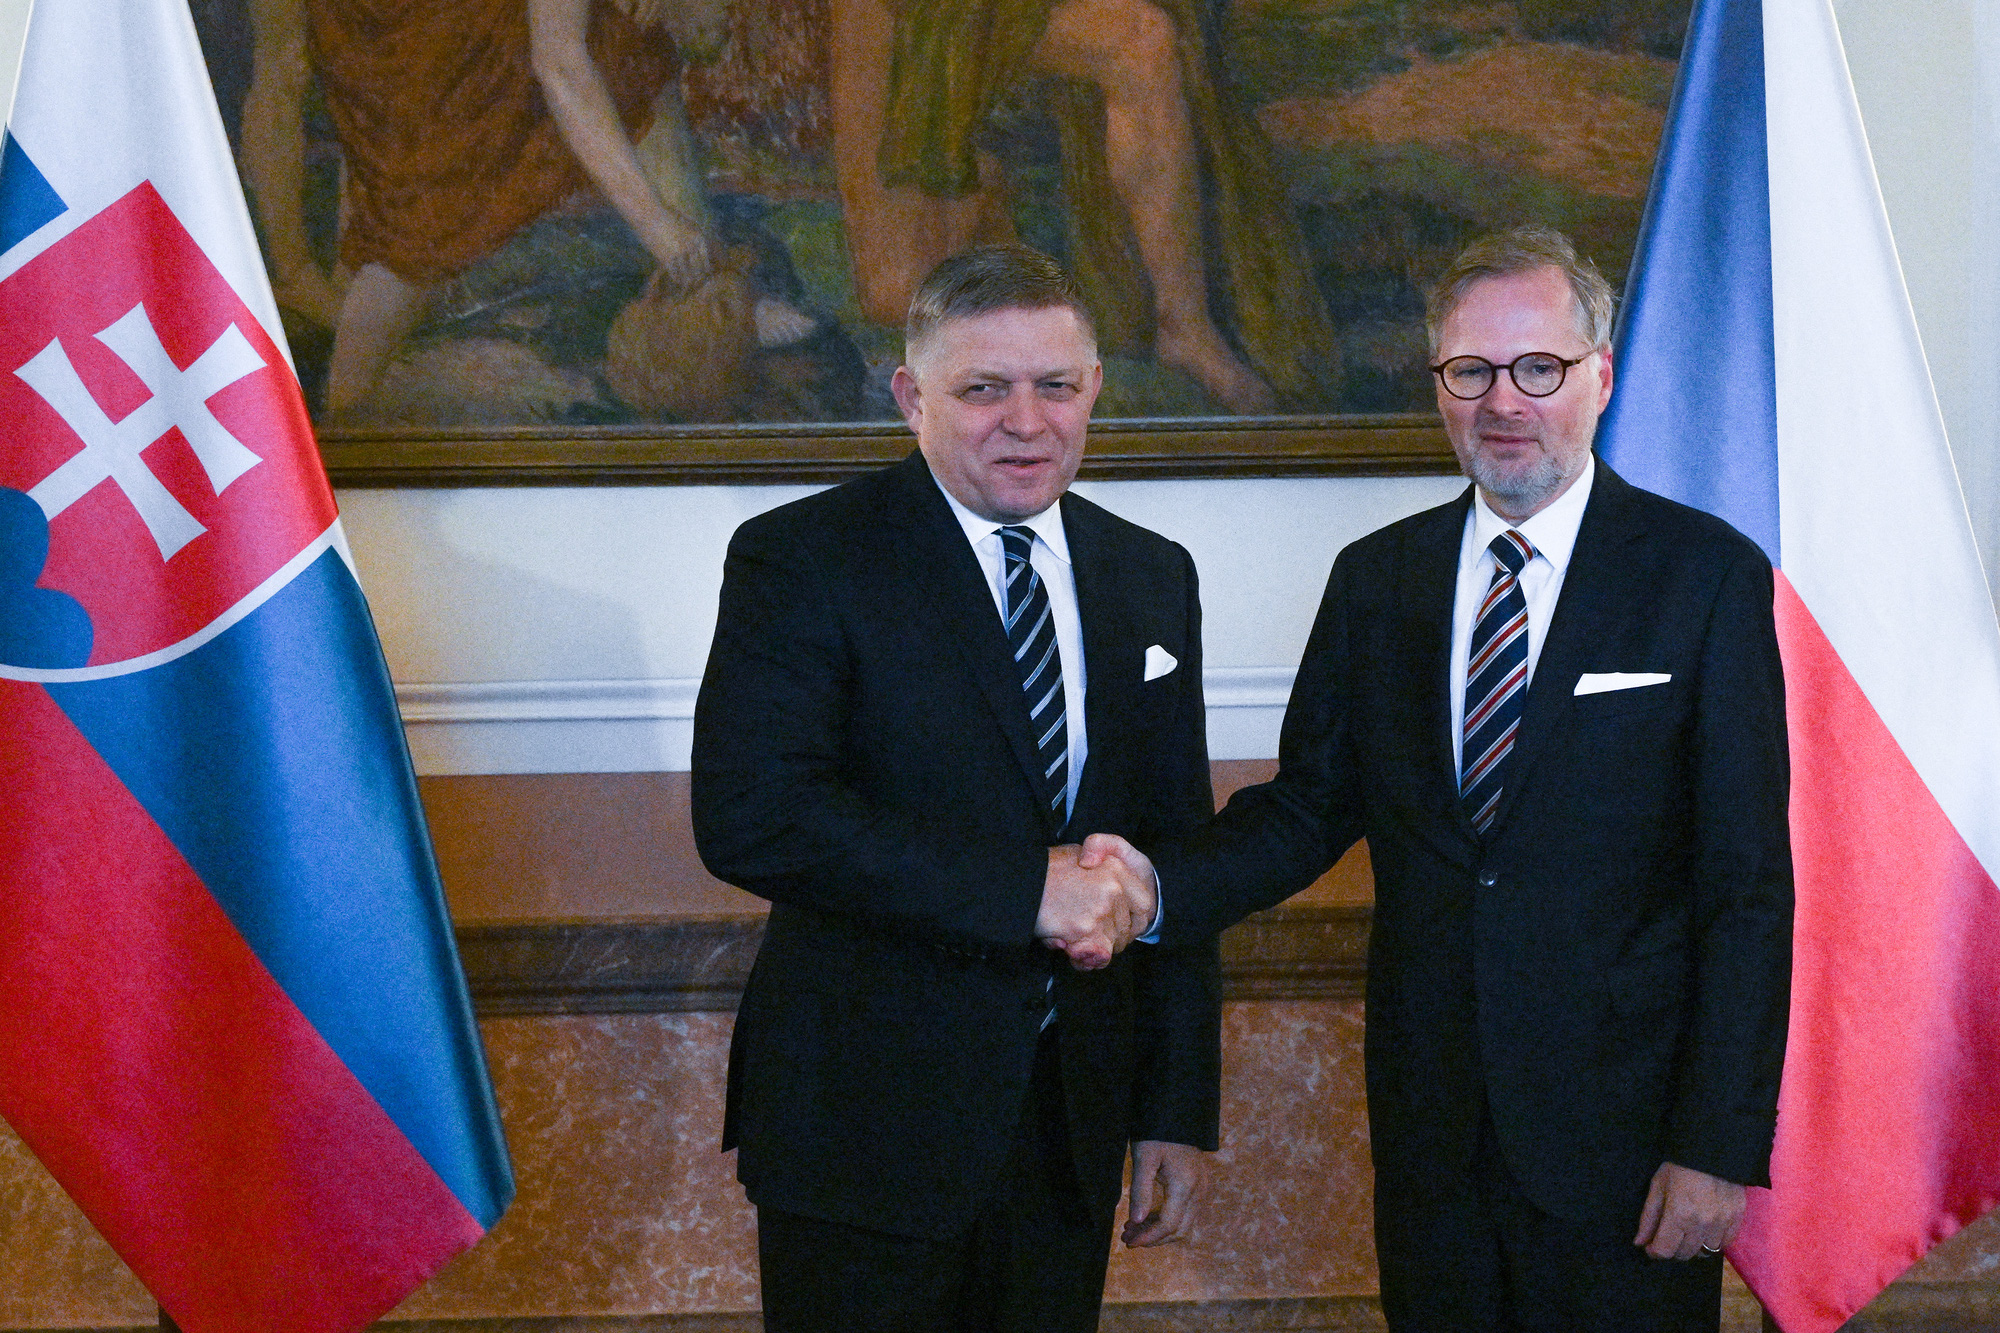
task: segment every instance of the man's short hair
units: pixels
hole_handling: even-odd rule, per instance
[[[1068,308],[1076,317],[1084,335],[1095,344],[1094,324],[1071,277],[1054,258],[1019,244],[995,244],[968,249],[944,259],[925,278],[912,299],[905,326],[906,360],[914,357],[924,342],[945,322],[1011,309]]]
[[[1560,231],[1542,224],[1527,224],[1480,237],[1459,254],[1427,293],[1426,330],[1430,355],[1437,355],[1444,323],[1471,286],[1483,279],[1521,274],[1548,267],[1560,269],[1570,286],[1574,301],[1577,331],[1593,350],[1610,344],[1615,294],[1590,259],[1579,257],[1572,242]]]

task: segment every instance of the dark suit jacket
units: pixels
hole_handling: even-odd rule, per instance
[[[724,1145],[740,1148],[738,1175],[757,1204],[896,1234],[960,1234],[999,1181],[1027,1084],[1052,972],[1073,1146],[1084,1196],[1109,1225],[1128,1138],[1215,1146],[1220,994],[1212,939],[1178,950],[1136,944],[1102,972],[1079,972],[1032,938],[1051,845],[1065,838],[1034,793],[1034,753],[1019,681],[980,564],[918,453],[900,464],[745,522],[729,545],[717,631],[695,713],[692,813],[698,848],[713,874],[772,901],[769,926],[739,1011],[732,1047]],[[1073,495],[1062,500],[1083,631],[1088,749],[1070,828],[1120,830],[1140,842],[1187,831],[1214,811],[1205,749],[1198,588],[1186,551]],[[1175,671],[1144,682],[1144,652],[1157,643],[1179,661]]]
[[[1540,1207],[1577,1220],[1636,1218],[1652,1173],[1666,1160],[1739,1182],[1765,1185],[1787,1018],[1792,888],[1787,822],[1788,755],[1769,563],[1758,548],[1719,520],[1629,486],[1601,463],[1531,686],[1496,821],[1482,840],[1456,797],[1447,689],[1457,558],[1471,493],[1354,542],[1337,560],[1290,699],[1276,780],[1238,794],[1208,830],[1159,856],[1170,932],[1214,930],[1307,884],[1360,836],[1368,837],[1376,881],[1366,1029],[1367,1077],[1378,1196],[1389,1202],[1470,1161],[1484,1102],[1510,1170]],[[1667,684],[1573,696],[1580,673],[1670,672]]]

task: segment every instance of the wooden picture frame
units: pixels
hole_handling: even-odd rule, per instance
[[[521,486],[811,484],[838,482],[905,456],[915,440],[902,425],[865,423],[812,427],[489,427],[446,433],[416,428],[335,429],[320,432],[320,447],[333,485],[350,488]],[[1203,478],[1443,475],[1459,471],[1439,418],[1424,413],[1376,416],[1243,418],[1154,421],[1114,420],[1094,423],[1080,476],[1088,481]]]

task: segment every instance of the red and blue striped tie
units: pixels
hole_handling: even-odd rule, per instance
[[[1498,566],[1476,616],[1468,650],[1460,787],[1461,799],[1475,829],[1483,834],[1491,826],[1501,795],[1506,759],[1511,750],[1519,724],[1528,673],[1528,623],[1526,606],[1518,575],[1535,553],[1531,543],[1510,527],[1488,546]]]

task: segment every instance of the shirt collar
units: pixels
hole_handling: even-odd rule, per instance
[[[1474,549],[1483,554],[1493,539],[1510,527],[1516,528],[1533,546],[1538,557],[1546,558],[1557,571],[1565,570],[1571,557],[1594,480],[1595,463],[1594,454],[1587,455],[1585,469],[1575,482],[1556,500],[1519,524],[1512,524],[1492,510],[1482,493],[1474,489]]]
[[[1013,524],[1003,524],[984,518],[970,510],[937,481],[933,473],[933,480],[961,525],[969,542],[976,546],[1004,526],[1026,527],[1033,531],[1057,558],[1066,565],[1070,562],[1059,500],[1044,511]]]

